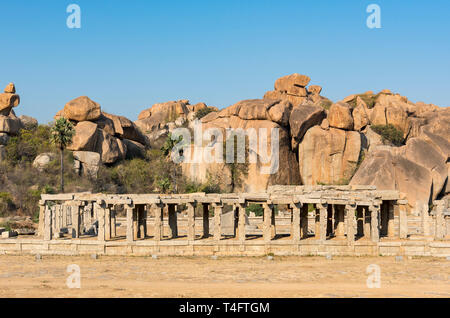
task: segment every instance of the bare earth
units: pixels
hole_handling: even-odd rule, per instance
[[[393,257],[335,257],[329,261],[323,257],[275,257],[273,261],[264,257],[254,258],[217,258],[162,257],[157,259],[149,257],[102,257],[93,260],[90,256],[73,257],[43,256],[43,260],[36,260],[34,256],[0,256],[0,297],[252,297],[286,297],[290,298],[307,297],[450,297],[450,261],[444,259],[420,258],[397,260]],[[366,282],[368,275],[365,270],[369,264],[379,265],[381,269],[381,289],[368,289]],[[81,289],[69,289],[66,284],[69,274],[66,267],[71,264],[80,265],[81,275]]]

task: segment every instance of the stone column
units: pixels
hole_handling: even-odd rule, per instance
[[[168,204],[168,213],[169,233],[169,238],[172,239],[178,237],[177,217],[176,205],[174,204]]]
[[[327,230],[326,235],[332,237],[333,237],[335,231],[334,230],[334,222],[333,222],[335,211],[335,206],[332,204],[328,204],[327,209]]]
[[[397,200],[397,205],[399,212],[399,238],[402,239],[406,239],[408,235],[408,224],[406,206],[407,202],[403,200],[399,200],[398,202]]]
[[[41,200],[39,202],[39,221],[38,234],[39,236],[43,236],[44,235],[45,227],[45,218],[46,202]]]
[[[80,210],[82,209],[81,205],[82,206],[81,202],[76,202],[73,207],[72,210],[72,230],[71,237],[74,238],[79,238],[80,236]]]
[[[341,239],[343,239],[345,236],[345,226],[344,219],[345,217],[344,206],[338,205],[334,205],[335,212],[336,228],[336,238]]]
[[[424,203],[419,203],[416,205],[420,206],[422,221],[423,235],[425,236],[429,236],[431,235],[430,222],[429,209],[428,204]]]
[[[117,214],[116,210],[117,206],[115,205],[114,205],[111,211],[111,237],[113,237],[113,238],[117,236],[117,218],[116,220]]]
[[[308,208],[309,208],[308,204],[303,204],[301,208],[300,219],[301,238],[306,239],[308,238]]]
[[[300,230],[301,222],[301,212],[302,204],[300,203],[292,203],[290,206],[292,210],[292,218],[291,237],[294,242],[300,241],[301,237],[301,228]]]
[[[98,223],[98,232],[97,237],[99,241],[105,241],[106,236],[105,235],[105,210],[104,205],[105,203],[103,201],[99,200],[94,205],[94,207],[96,211]]]
[[[135,206],[132,204],[128,205],[125,205],[126,211],[127,228],[126,232],[126,236],[127,242],[132,242],[135,240],[134,235],[134,212]]]
[[[67,218],[67,210],[71,208],[65,203],[62,206],[61,215],[62,223],[60,225],[61,228],[67,228],[67,223],[68,225]]]
[[[320,210],[316,204],[315,206],[315,239],[319,240],[320,238],[321,225],[320,224]]]
[[[105,240],[110,240],[111,238],[111,211],[109,206],[107,205],[104,210],[105,214],[105,218],[104,216],[105,222]]]
[[[52,209],[47,207],[45,205],[43,206],[47,208],[44,209],[44,231],[43,233],[45,242],[46,241],[48,241],[52,239],[52,235],[53,223],[52,225],[53,217],[53,211]]]
[[[387,234],[388,238],[394,238],[395,236],[395,227],[394,223],[395,217],[394,204],[392,201],[388,201],[388,209],[387,214],[388,212],[387,219]]]
[[[147,228],[146,224],[147,220],[147,214],[145,209],[145,205],[139,205],[139,207],[137,210],[138,215],[139,231],[138,235],[140,239],[145,239],[147,233],[146,228]]]
[[[244,242],[246,238],[245,223],[245,213],[246,215],[245,203],[242,203],[238,205],[238,228],[237,237],[240,242]]]
[[[359,237],[365,236],[364,235],[364,208],[361,206],[357,206],[357,231],[356,235]]]
[[[214,240],[216,241],[220,241],[221,237],[221,218],[223,210],[223,205],[220,203],[216,203],[212,206],[214,206]]]
[[[139,226],[139,212],[138,214],[139,206],[138,208],[137,204],[133,210],[133,239],[135,242],[138,238]]]
[[[388,229],[387,231],[388,223],[388,203],[387,201],[383,201],[380,207],[380,236],[387,236],[387,235]]]
[[[208,203],[204,203],[202,204],[203,212],[203,216],[202,214],[203,220],[203,238],[208,238],[209,236],[209,205]]]
[[[272,238],[271,233],[271,226],[273,210],[273,205],[271,204],[265,203],[263,204],[264,210],[264,214],[263,233],[263,237],[265,242],[270,242]]]
[[[163,237],[163,220],[164,204],[160,203],[161,204],[157,204],[147,205],[153,210],[154,216],[154,240],[157,241],[161,241]]]
[[[378,242],[379,240],[379,223],[378,218],[380,211],[380,206],[378,205],[372,205],[371,207],[370,205],[371,219],[371,237],[373,242]]]
[[[346,205],[345,208],[347,217],[346,219],[347,237],[347,241],[349,245],[353,245],[355,241],[355,230],[356,205]]]
[[[187,203],[188,213],[188,226],[187,233],[188,231],[187,237],[189,241],[194,241],[195,239],[195,209],[196,203],[194,202],[189,202]]]
[[[319,204],[317,205],[320,211],[320,233],[319,238],[321,241],[325,241],[327,237],[327,233],[328,213],[328,206],[325,202],[325,204]]]
[[[435,240],[443,240],[445,236],[445,225],[446,227],[444,215],[445,202],[442,200],[438,201],[434,201],[435,209],[434,207],[435,217]]]
[[[371,237],[371,215],[368,207],[364,207],[364,237],[368,239],[372,238]]]

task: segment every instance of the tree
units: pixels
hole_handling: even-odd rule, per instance
[[[177,180],[177,176],[179,168],[177,164],[172,161],[171,155],[173,148],[183,141],[183,137],[179,135],[178,139],[174,139],[171,133],[169,133],[166,139],[164,144],[161,148],[162,153],[166,157],[167,165],[167,169],[172,181],[174,193],[178,192]],[[160,188],[164,193],[169,191],[171,187],[170,186],[170,182],[168,178],[160,177],[157,183]],[[182,156],[182,150],[181,149],[177,155]]]
[[[249,147],[248,140],[247,136],[244,137],[245,145],[244,149],[238,149],[238,136],[230,136],[226,141],[223,146],[223,151],[225,167],[227,167],[230,173],[230,184],[231,192],[234,193],[237,188],[241,187],[243,182],[244,178],[248,176],[249,165],[248,164]],[[227,160],[227,151],[233,151],[233,158],[228,158],[232,160]],[[227,148],[228,143],[233,146],[233,150]],[[238,152],[244,150],[244,153],[239,155]],[[241,163],[239,159],[243,159],[245,161]],[[244,158],[239,158],[240,155],[244,155]]]
[[[75,131],[72,123],[66,119],[62,117],[57,120],[51,130],[52,135],[51,136],[51,140],[60,150],[60,159],[61,189],[61,193],[64,193],[64,165],[63,161],[64,155],[64,149],[72,143],[72,139],[75,133]]]

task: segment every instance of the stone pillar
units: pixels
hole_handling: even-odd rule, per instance
[[[245,217],[246,211],[245,207],[246,207],[245,203],[242,203],[237,206],[238,208],[238,220],[237,237],[240,242],[244,242],[246,238],[245,222],[246,218]]]
[[[372,205],[371,207],[370,205],[371,219],[371,237],[373,242],[378,242],[379,240],[379,218],[378,218],[380,211],[380,206],[378,205]]]
[[[133,204],[129,205],[125,205],[126,211],[127,228],[126,232],[126,236],[127,242],[132,242],[135,240],[134,235],[134,212],[134,208],[135,208]]]
[[[98,223],[98,232],[97,236],[99,241],[105,241],[105,213],[104,202],[100,200],[101,201],[97,201],[94,205],[94,207],[96,211]]]
[[[368,239],[372,238],[371,237],[371,215],[368,207],[364,207],[364,237]]]
[[[428,204],[424,203],[420,203],[416,204],[418,205],[421,211],[422,222],[423,234],[425,236],[429,236],[431,235],[430,222],[429,209]]]
[[[446,227],[444,215],[445,201],[441,200],[439,201],[434,201],[435,209],[434,207],[435,217],[435,230],[434,232],[435,236],[435,240],[443,240],[445,236],[446,229],[444,228]]]
[[[364,235],[364,208],[361,206],[357,206],[357,220],[356,218],[357,226],[357,231],[356,235],[359,237],[365,236]]]
[[[271,239],[273,240],[276,236],[276,218],[275,211],[276,210],[272,209],[271,220]]]
[[[104,210],[105,214],[105,240],[110,240],[111,238],[111,211],[109,206],[106,206]]]
[[[204,203],[202,204],[203,212],[202,210],[203,214],[202,216],[203,218],[203,238],[208,238],[209,236],[209,205],[208,203]]]
[[[113,237],[113,238],[117,236],[117,220],[116,218],[117,216],[116,207],[117,209],[116,205],[114,205],[111,211],[111,237]]]
[[[263,233],[263,237],[265,242],[270,242],[272,238],[271,233],[271,227],[273,211],[273,205],[271,204],[265,203],[263,204],[264,210],[264,214]]]
[[[138,237],[141,239],[145,239],[147,232],[146,230],[147,226],[146,227],[147,219],[147,213],[145,209],[145,205],[139,205],[138,209],[137,207],[138,220],[139,228]]]
[[[320,210],[316,204],[315,209],[315,239],[320,239],[320,228],[321,230],[320,221]]]
[[[72,238],[79,238],[80,236],[80,210],[82,209],[81,204],[81,202],[78,202],[73,206],[72,211],[72,232],[71,234]]]
[[[223,205],[220,203],[216,203],[212,206],[214,206],[214,240],[216,241],[220,241],[221,237],[221,218],[223,210]]]
[[[133,210],[133,222],[132,220],[133,226],[133,239],[135,242],[138,238],[139,226],[139,221],[138,216],[139,218],[139,212],[138,214],[139,206],[138,208],[137,204]]]
[[[380,207],[380,236],[387,236],[387,235],[388,229],[387,231],[388,223],[388,201],[383,201]]]
[[[43,233],[45,242],[46,241],[48,241],[52,239],[53,219],[53,211],[52,209],[45,206],[45,205],[43,206],[47,208],[44,209],[44,231]]]
[[[189,241],[194,241],[195,239],[195,206],[196,206],[195,202],[189,202],[188,204],[187,202],[188,214],[188,226],[187,233],[188,231],[187,237]]]
[[[395,236],[395,227],[394,223],[395,217],[394,203],[392,201],[388,201],[387,222],[387,234],[388,238],[394,238]]]
[[[163,220],[164,204],[153,204],[150,206],[151,205],[147,205],[153,210],[154,216],[154,240],[157,241],[161,241],[163,237]]]
[[[303,204],[301,208],[300,217],[300,222],[301,238],[306,239],[308,238],[308,208],[309,208],[308,204]]]
[[[68,225],[67,218],[67,210],[71,208],[65,203],[62,206],[61,215],[62,223],[61,221],[60,228],[67,228],[67,223]]]
[[[38,234],[39,236],[43,236],[44,235],[45,227],[45,218],[46,202],[41,200],[40,202],[39,200],[39,221]]]
[[[302,204],[300,203],[292,203],[290,206],[292,210],[292,220],[291,233],[291,237],[293,241],[300,241],[301,237],[301,228],[300,230],[301,222],[301,212]]]
[[[176,205],[174,204],[168,204],[168,213],[169,233],[169,238],[172,239],[178,237],[177,217]]]
[[[347,205],[345,206],[346,214],[346,223],[347,237],[347,241],[349,245],[353,245],[355,241],[355,230],[356,206],[354,205]]]
[[[345,236],[345,226],[344,219],[345,217],[344,206],[338,205],[334,205],[335,214],[336,226],[336,238],[341,239],[343,239]]]
[[[326,235],[332,237],[334,234],[334,222],[333,222],[335,211],[335,206],[332,204],[328,204],[327,209],[327,228]]]
[[[318,204],[318,207],[320,211],[320,233],[319,238],[321,241],[325,241],[327,237],[327,233],[328,213],[328,205],[326,204]]]
[[[399,238],[402,239],[406,239],[408,235],[408,222],[407,218],[406,201],[402,200],[400,200],[396,202],[398,207],[399,213]]]

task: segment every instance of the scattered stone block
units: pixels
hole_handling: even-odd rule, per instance
[[[328,254],[327,256],[326,254],[326,259],[328,260],[332,260],[332,255]]]
[[[55,232],[57,233],[54,233],[54,238],[57,239],[62,238],[63,237],[63,233],[59,232]]]
[[[274,257],[270,255],[268,257],[267,255],[267,260],[272,261],[270,260],[274,260]]]
[[[156,255],[152,255],[152,259],[158,259],[158,256]]]

